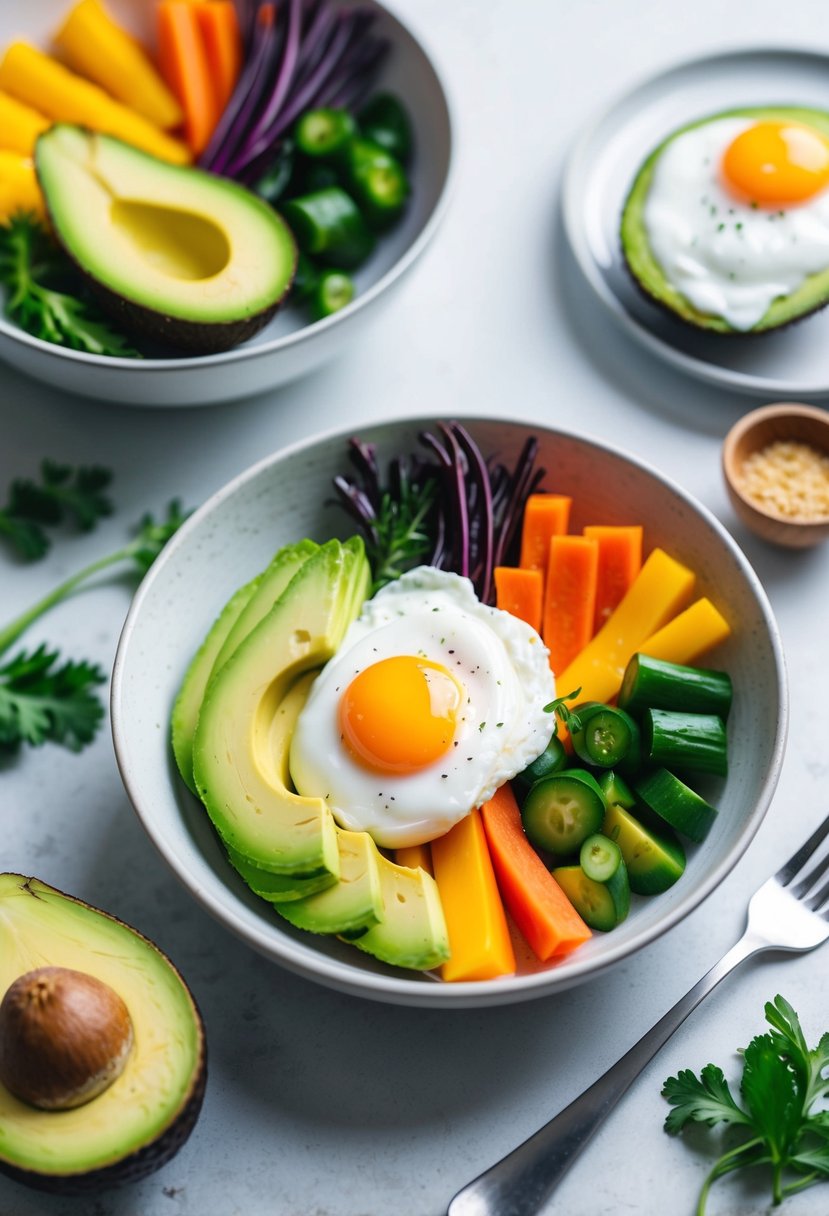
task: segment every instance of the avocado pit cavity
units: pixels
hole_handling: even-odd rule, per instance
[[[87,1103],[107,1089],[123,1070],[133,1044],[133,1026],[124,1000],[108,985],[87,973],[50,965],[28,972],[13,982],[0,1003],[0,1081],[19,1100],[44,1110],[67,1110]]]
[[[174,279],[197,281],[210,278],[222,272],[230,260],[230,245],[226,235],[216,223],[196,213],[129,199],[114,198],[110,206],[111,225],[127,240],[146,263],[154,269]]]

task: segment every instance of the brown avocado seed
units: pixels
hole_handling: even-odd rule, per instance
[[[103,1092],[122,1072],[133,1042],[133,1026],[125,1002],[111,987],[89,974],[51,965],[28,972],[10,986],[0,1004],[0,1082],[18,1099],[45,1110],[65,1110],[84,1104]]]

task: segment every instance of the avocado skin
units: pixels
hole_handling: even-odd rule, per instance
[[[140,940],[162,958],[178,979],[191,1004],[197,1037],[198,1058],[185,1099],[174,1118],[160,1134],[131,1153],[105,1166],[79,1173],[49,1174],[20,1167],[0,1157],[0,1172],[14,1181],[40,1191],[68,1196],[90,1194],[139,1181],[161,1168],[175,1156],[190,1136],[201,1111],[207,1083],[207,1042],[201,1013],[193,995],[177,968],[158,946],[132,926],[107,912],[45,883],[35,877],[7,873],[1,877],[18,879],[21,889],[38,898],[37,887],[45,888],[66,900],[104,917]]]
[[[648,156],[637,171],[625,201],[620,222],[620,241],[624,264],[634,283],[646,299],[691,329],[725,337],[753,338],[772,330],[778,330],[805,319],[829,304],[829,269],[810,276],[794,292],[773,301],[763,318],[749,330],[737,330],[721,317],[699,312],[667,280],[651,252],[643,219],[644,207],[656,163],[668,144],[685,132],[720,119],[734,117],[799,122],[816,128],[829,138],[829,112],[802,107],[782,106],[767,107],[739,107],[715,113],[686,124],[670,133]]]

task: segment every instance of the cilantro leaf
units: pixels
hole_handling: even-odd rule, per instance
[[[662,1094],[674,1108],[666,1117],[665,1130],[675,1135],[690,1121],[702,1122],[710,1126],[720,1123],[749,1123],[750,1119],[734,1100],[721,1069],[710,1064],[703,1068],[699,1079],[691,1070],[681,1070],[676,1077],[669,1077],[664,1084]]]
[[[42,645],[31,653],[21,652],[0,668],[0,746],[10,751],[25,743],[38,747],[48,741],[55,742],[77,752],[92,741],[104,715],[104,706],[91,687],[105,682],[106,677],[99,667],[85,661],[59,663],[59,654]]]
[[[704,1216],[709,1191],[714,1181],[736,1170],[761,1165],[771,1170],[773,1204],[779,1204],[788,1196],[829,1177],[829,1111],[812,1109],[829,1091],[829,1080],[823,1075],[829,1066],[829,1032],[823,1035],[814,1049],[808,1047],[796,1011],[779,995],[764,1007],[770,1030],[754,1037],[744,1051],[740,1091],[744,1107],[734,1099],[722,1071],[712,1063],[702,1068],[699,1078],[689,1069],[665,1081],[662,1093],[673,1108],[665,1119],[665,1131],[675,1135],[694,1122],[708,1125],[729,1124],[741,1131],[744,1139],[717,1159],[703,1183],[696,1211],[698,1216]]]
[[[95,304],[85,298],[83,284],[69,259],[62,254],[45,227],[33,214],[18,212],[0,230],[0,281],[7,289],[5,314],[29,334],[48,342],[98,355],[140,358],[140,353],[102,315]],[[53,283],[58,279],[68,290],[59,290]]]
[[[112,505],[104,493],[112,478],[111,472],[99,466],[73,468],[47,459],[41,463],[40,480],[18,478],[12,482],[6,506],[0,510],[0,534],[5,535],[21,556],[30,560],[42,557],[48,550],[50,542],[43,525],[56,525],[70,517],[82,531],[90,531],[102,516],[112,514]]]

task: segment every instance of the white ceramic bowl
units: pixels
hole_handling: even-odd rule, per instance
[[[736,687],[729,723],[731,770],[716,797],[721,811],[704,845],[690,848],[685,875],[666,894],[636,901],[629,918],[610,934],[598,934],[570,957],[542,970],[487,982],[439,983],[432,977],[383,966],[344,942],[296,931],[246,888],[227,863],[203,807],[178,780],[169,745],[169,720],[174,697],[192,655],[230,594],[264,566],[279,545],[306,536],[320,539],[352,532],[346,515],[330,505],[332,476],[348,467],[344,430],[293,446],[258,463],[213,496],[174,536],[140,587],[126,621],[115,662],[112,696],[112,726],[120,772],[142,824],[168,864],[203,907],[262,954],[302,975],[347,992],[396,1003],[453,1008],[518,1001],[559,990],[585,980],[636,951],[674,925],[710,894],[738,860],[761,822],[777,780],[786,732],[787,694],[779,634],[763,589],[735,542],[710,513],[657,471],[592,439],[523,423],[464,419],[483,452],[513,461],[529,433],[540,439],[540,465],[549,470],[546,486],[574,496],[573,529],[587,522],[643,522],[647,551],[659,544],[698,573],[698,592],[710,595],[733,624],[733,636],[712,655],[710,664],[730,671]],[[417,433],[437,420],[420,418],[366,428],[359,437],[376,445],[380,459],[418,448]]]
[[[208,405],[248,396],[276,387],[309,372],[358,339],[426,248],[440,223],[448,201],[453,145],[452,123],[445,89],[430,57],[410,31],[376,0],[337,0],[344,6],[359,2],[377,11],[376,31],[393,45],[375,89],[393,90],[404,101],[413,122],[415,146],[411,198],[403,220],[380,240],[370,260],[354,274],[357,291],[354,301],[336,315],[310,324],[300,309],[286,305],[259,335],[230,351],[207,356],[139,360],[102,357],[70,350],[32,337],[0,315],[0,357],[27,374],[66,391],[125,405],[166,406]],[[40,0],[34,5],[0,4],[0,49],[19,36],[48,48],[49,39],[72,0]],[[110,0],[108,8],[130,28],[147,35],[151,6],[144,0]]]

